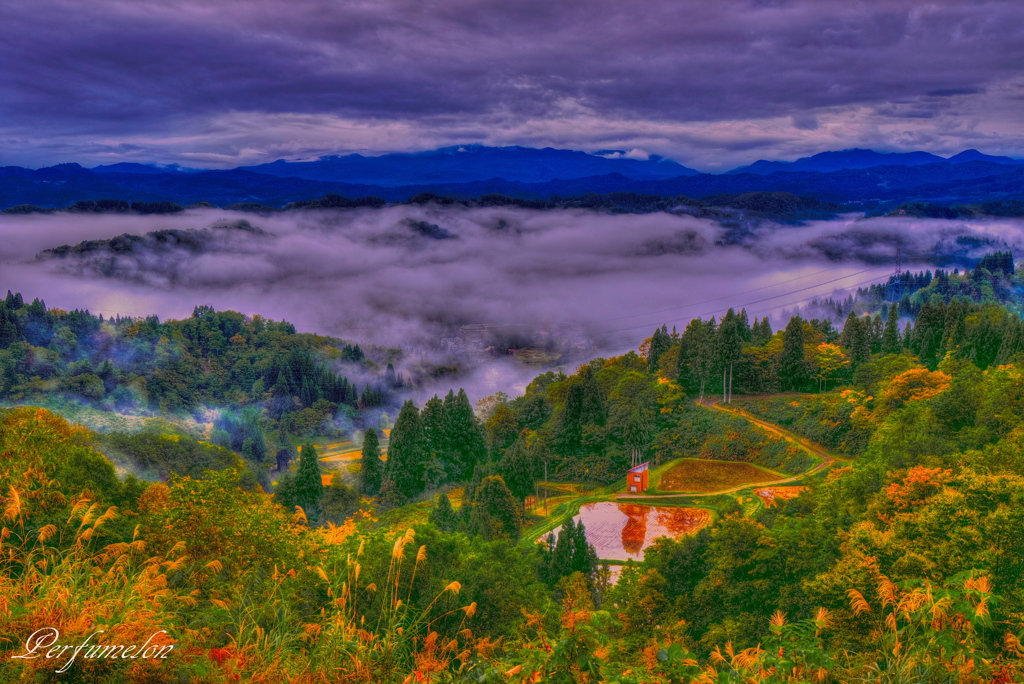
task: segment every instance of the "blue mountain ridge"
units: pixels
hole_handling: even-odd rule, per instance
[[[727,174],[754,173],[764,175],[777,172],[796,172],[800,171],[827,172],[883,166],[913,166],[937,163],[962,163],[970,161],[982,161],[1007,164],[1024,164],[1024,160],[1013,159],[1009,157],[987,155],[973,149],[964,151],[947,159],[930,153],[918,151],[903,153],[882,153],[867,149],[854,148],[840,151],[827,151],[790,162],[760,160],[750,165],[738,167],[726,172]]]
[[[883,154],[868,150],[822,153],[817,167],[831,163],[867,163],[873,160],[891,160],[899,163],[832,170],[800,170],[800,162],[780,163],[782,169],[765,173],[735,170],[725,174],[700,174],[668,160],[607,158],[566,150],[518,148],[446,148],[425,153],[371,157],[351,155],[312,162],[283,162],[226,170],[199,170],[126,163],[87,169],[73,162],[40,169],[0,166],[0,210],[22,204],[58,208],[80,201],[107,199],[148,202],[168,201],[184,205],[205,202],[220,206],[246,202],[278,207],[335,193],[349,198],[375,196],[388,201],[404,201],[423,192],[463,199],[479,198],[488,194],[501,194],[520,199],[546,199],[596,193],[630,192],[667,197],[702,197],[757,192],[785,192],[837,204],[866,205],[913,201],[967,203],[1018,198],[1024,193],[1024,162],[968,150],[946,160],[927,153]],[[291,173],[294,166],[328,177],[342,167],[351,169],[363,165],[356,179],[378,178],[380,182],[345,182],[331,178],[302,178]],[[588,164],[618,170],[573,177],[568,172],[582,173]],[[531,158],[548,160],[529,173],[521,169]],[[508,175],[482,175],[503,164]],[[397,183],[408,178],[424,179],[414,183]],[[411,168],[394,170],[405,160]],[[938,162],[916,163],[934,157]]]
[[[248,171],[277,176],[384,186],[469,182],[494,178],[503,178],[510,181],[531,182],[572,179],[614,173],[636,180],[652,180],[699,174],[699,172],[662,157],[652,156],[645,160],[625,158],[617,150],[617,156],[600,156],[579,151],[548,148],[539,149],[516,146],[508,147],[491,147],[480,145],[465,145],[414,153],[394,153],[370,157],[357,154],[321,157],[318,161],[294,162],[279,160],[271,163],[240,168]]]

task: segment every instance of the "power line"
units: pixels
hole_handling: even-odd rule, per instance
[[[787,280],[774,283],[753,289],[699,302],[695,302],[679,306],[672,307],[613,318],[603,319],[606,322],[621,320],[671,311],[722,300],[774,287],[824,273],[830,272],[834,269],[823,269],[823,270],[800,276]],[[857,275],[872,269],[865,270],[849,275]]]
[[[874,270],[875,269],[865,269],[865,270],[845,275],[841,277],[830,280],[769,297],[740,304],[735,304],[730,308],[745,307],[783,297],[824,286],[833,283]],[[629,331],[650,328],[652,324],[645,324],[631,327],[600,331],[595,331],[598,333],[612,333]],[[717,313],[722,309],[716,309],[708,312],[690,316],[689,319],[710,315]],[[876,276],[866,281],[846,287],[856,287],[863,284],[874,282],[880,276]],[[678,322],[686,319],[671,319],[661,323]]]

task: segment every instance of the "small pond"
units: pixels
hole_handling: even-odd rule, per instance
[[[710,512],[704,509],[646,505],[640,504],[609,502],[599,502],[582,506],[574,520],[584,524],[588,541],[593,545],[599,558],[610,560],[643,560],[643,549],[652,545],[658,537],[678,538],[695,533],[710,522]],[[554,530],[557,537],[560,527]]]

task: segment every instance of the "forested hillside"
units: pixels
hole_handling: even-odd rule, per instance
[[[395,392],[397,380],[342,341],[295,333],[288,325],[199,308],[188,321],[108,320],[53,310],[11,294],[0,310],[4,395],[21,406],[0,412],[1,630],[22,637],[47,624],[76,640],[102,628],[99,644],[140,643],[158,629],[175,649],[165,662],[78,657],[67,674],[77,681],[450,682],[1009,682],[1024,679],[1024,538],[1024,337],[1018,313],[988,296],[986,266],[979,276],[948,274],[949,283],[979,283],[979,297],[948,293],[940,275],[916,290],[928,296],[912,313],[891,302],[883,315],[849,313],[840,331],[828,320],[792,317],[781,330],[732,309],[719,320],[693,320],[681,331],[659,329],[635,352],[537,376],[520,396],[470,397],[464,390],[403,406],[392,426],[361,425],[358,452],[340,468],[321,457],[336,426],[301,427],[306,412],[359,413],[377,393]],[[707,524],[648,546],[643,560],[611,568],[574,514],[593,500],[703,507]],[[100,409],[185,410],[206,403],[230,407],[211,424],[209,442],[154,423],[142,431],[96,434],[32,405],[57,392],[79,393]],[[796,484],[777,498],[745,485],[686,494],[653,487],[648,499],[624,498],[624,472],[639,461],[652,463],[655,477],[671,464],[750,464]],[[46,659],[11,659],[25,643],[3,641],[0,679],[54,678]],[[795,446],[783,428],[838,455],[820,463]],[[381,373],[380,385],[359,390],[341,371]],[[136,464],[145,479],[119,474],[106,455]],[[780,427],[773,433],[743,419],[744,411]]]

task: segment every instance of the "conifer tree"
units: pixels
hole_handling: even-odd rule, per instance
[[[718,329],[718,338],[716,346],[718,354],[718,367],[728,371],[724,376],[724,386],[723,393],[727,398],[727,403],[731,400],[734,363],[742,357],[743,338],[742,325],[739,317],[731,307],[722,319]]]
[[[428,455],[426,451],[422,423],[418,410],[410,399],[403,405],[390,436],[388,455],[384,473],[385,479],[390,480],[403,497],[411,498],[423,491],[425,468]]]
[[[474,494],[472,529],[487,540],[499,539],[518,540],[522,524],[520,508],[501,476],[492,475],[484,478]]]
[[[445,400],[444,412],[445,430],[447,437],[446,451],[451,453],[456,470],[455,476],[461,480],[467,480],[471,475],[476,465],[487,460],[487,443],[484,429],[476,417],[468,397],[463,388],[457,394],[449,393]]]
[[[843,332],[840,337],[840,343],[847,351],[847,355],[854,369],[861,364],[870,359],[871,349],[871,319],[863,319],[851,311],[844,324]]]
[[[521,436],[506,450],[498,468],[507,486],[516,498],[522,501],[533,492],[533,487],[536,480],[537,470],[534,457]]]
[[[380,457],[379,440],[375,429],[371,426],[366,429],[362,447],[361,470],[363,492],[369,495],[376,495],[380,490],[383,476],[384,464]]]
[[[809,372],[804,357],[804,344],[805,338],[804,327],[804,320],[799,316],[793,316],[788,323],[783,334],[783,347],[780,359],[779,375],[784,389],[799,389],[806,385],[809,377]]]
[[[668,335],[666,327],[662,326],[661,328],[656,329],[651,338],[648,354],[648,368],[649,372],[654,373],[659,369],[659,361],[661,357],[668,349],[671,345],[672,341],[671,337]]]
[[[447,427],[446,412],[444,403],[436,394],[425,403],[420,415],[422,421],[426,448],[429,453],[440,455],[447,445],[447,437],[446,433]]]
[[[581,519],[577,525],[572,540],[572,572],[579,572],[585,575],[588,579],[592,577],[597,568],[597,556],[594,547],[587,541],[584,523]]]
[[[702,397],[709,382],[715,373],[716,355],[715,351],[716,339],[716,326],[714,318],[706,322],[698,318],[691,320],[682,334],[679,363],[679,381],[684,387],[698,391]]]
[[[435,498],[434,506],[431,511],[428,518],[429,522],[439,529],[446,532],[454,532],[458,527],[459,521],[459,517],[452,508],[451,503],[446,493],[439,493]]]
[[[603,397],[592,368],[588,365],[583,365],[579,371],[583,391],[580,416],[582,424],[603,426],[606,420],[607,414]]]
[[[897,305],[894,303],[890,306],[882,337],[881,351],[882,355],[899,354],[902,350],[898,325],[898,312]]]
[[[324,491],[317,453],[314,446],[308,442],[303,446],[297,471],[294,480],[294,490],[292,506],[301,506],[308,519],[312,522],[320,519],[321,511],[321,503],[324,495]]]

